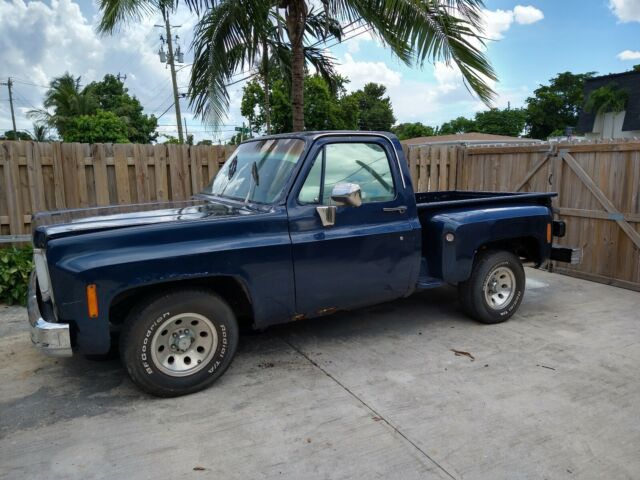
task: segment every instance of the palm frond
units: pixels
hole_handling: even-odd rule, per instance
[[[190,105],[196,114],[207,121],[211,125],[217,126],[224,117],[228,108],[229,97],[227,86],[234,73],[255,67],[261,59],[261,40],[273,28],[269,21],[270,3],[258,0],[251,1],[233,0],[225,0],[207,12],[196,26],[192,46],[194,53],[194,62],[189,87]]]
[[[170,8],[177,2],[161,0],[98,0],[97,5],[102,14],[100,21],[97,27],[98,32],[104,34],[110,34],[117,30],[117,28],[123,25],[141,20],[142,18],[155,15],[163,7]]]
[[[488,82],[498,79],[483,50],[483,41],[481,37],[481,8],[484,3],[480,0],[334,0],[328,9],[346,20],[357,18],[370,25],[378,36],[385,41],[399,58],[409,65],[423,66],[425,62],[443,61],[448,64],[454,63],[458,66],[469,89],[473,91],[486,103],[490,103],[495,95]]]

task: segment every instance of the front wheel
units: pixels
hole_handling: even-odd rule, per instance
[[[520,258],[510,252],[504,251],[487,251],[480,254],[475,261],[470,278],[466,281],[459,284],[460,299],[464,310],[469,316],[483,323],[492,324],[503,322],[507,320],[516,312],[522,301],[525,288],[525,275]]]
[[[207,290],[193,289],[184,289],[156,296],[145,301],[132,311],[125,323],[120,340],[120,352],[122,360],[133,382],[144,391],[157,396],[172,397],[192,393],[207,387],[223,374],[230,364],[235,353],[238,341],[238,326],[234,313],[224,300]]]

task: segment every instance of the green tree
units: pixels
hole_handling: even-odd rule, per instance
[[[82,115],[71,118],[68,122],[63,137],[63,141],[68,142],[97,143],[128,143],[128,125],[120,118],[113,113],[99,110],[95,114],[89,115]]]
[[[475,121],[462,116],[461,116],[448,122],[443,123],[438,130],[438,135],[444,135],[459,134],[471,132],[476,131],[477,127]]]
[[[534,138],[545,139],[556,131],[564,131],[566,126],[576,127],[580,110],[584,103],[584,82],[593,76],[595,72],[590,72],[582,74],[574,74],[570,72],[563,72],[549,80],[549,85],[543,85],[533,91],[534,95],[526,99],[526,125],[528,136]]]
[[[391,131],[401,140],[405,140],[413,138],[422,137],[432,136],[436,135],[436,131],[433,127],[424,125],[420,122],[416,122],[412,123],[401,123],[391,128]]]
[[[163,142],[161,142],[165,145],[180,144],[182,144],[178,138],[174,136],[166,134],[164,134],[163,137],[167,139]]]
[[[363,89],[357,91],[353,94],[358,103],[360,113],[359,124],[360,130],[373,131],[373,130],[384,131],[389,131],[396,120],[393,114],[391,102],[388,96],[385,96],[386,88],[384,85],[373,83],[367,83]]]
[[[34,123],[33,126],[34,140],[40,142],[47,142],[51,141],[51,137],[49,134],[49,129],[46,124]]]
[[[9,130],[4,132],[4,135],[0,136],[0,140],[21,140],[28,141],[33,139],[30,134],[24,131],[19,131]]]
[[[73,76],[67,72],[61,76],[53,79],[50,83],[48,89],[45,93],[43,104],[44,108],[32,110],[28,112],[28,116],[35,119],[37,123],[45,124],[51,128],[55,128],[60,136],[64,137],[68,124],[77,116],[94,114],[98,107],[98,103],[95,97],[85,90],[81,89],[80,84],[81,78]]]
[[[516,137],[522,134],[526,123],[526,113],[524,109],[491,109],[487,111],[477,112],[474,120],[476,131],[483,133],[490,134],[512,136]]]
[[[91,83],[81,89],[81,77],[75,77],[68,73],[52,80],[43,100],[44,109],[30,110],[29,116],[35,119],[37,124],[45,125],[50,128],[55,128],[65,142],[69,138],[78,138],[79,125],[88,125],[85,117],[96,115],[100,112],[110,112],[126,127],[125,141],[140,143],[149,143],[157,138],[155,131],[157,124],[157,120],[154,115],[148,116],[143,113],[143,107],[137,99],[129,95],[122,82],[112,75],[106,75],[102,81]],[[112,124],[109,117],[102,115],[90,122],[95,126],[105,123]],[[77,121],[78,117],[82,117],[81,122]],[[110,131],[110,127],[105,127]]]
[[[128,90],[120,80],[113,75],[107,73],[102,81],[89,83],[85,88],[86,92],[95,97],[99,108],[105,111],[112,112],[126,123],[127,127],[127,137],[130,142],[135,143],[150,143],[156,139],[158,135],[155,131],[157,127],[157,118],[153,115],[145,115],[143,112],[143,107],[138,99],[134,96],[129,95]]]
[[[308,61],[307,50],[316,46],[328,32],[326,27],[315,32],[309,21],[312,10],[310,0],[185,0],[186,4],[198,14],[202,13],[196,31],[193,47],[195,56],[190,87],[193,107],[199,116],[222,116],[228,104],[227,81],[240,66],[250,66],[256,64],[266,34],[274,23],[283,31],[280,12],[283,12],[286,34],[280,35],[281,43],[291,49],[291,84],[292,129],[304,130],[304,94],[305,66]],[[327,22],[334,21],[341,25],[359,23],[368,28],[405,64],[421,67],[426,63],[440,60],[457,65],[470,88],[485,102],[489,102],[495,94],[487,82],[497,78],[483,51],[481,11],[483,6],[483,0],[443,0],[398,2],[394,0],[375,0],[364,2],[357,0],[327,0],[322,3]],[[100,31],[111,32],[118,24],[156,13],[157,7],[175,9],[179,0],[159,0],[155,3],[144,0],[98,0],[102,16]]]
[[[308,75],[305,84],[305,113],[308,130],[347,129],[357,129],[359,106],[356,98],[353,94],[347,95],[344,86],[347,80],[341,77],[336,77],[337,88],[333,90],[327,81],[319,75]],[[281,133],[291,131],[291,102],[285,81],[280,78],[273,80],[273,87],[270,93],[270,101],[272,121],[271,133]],[[260,82],[253,80],[244,87],[241,105],[241,114],[249,119],[252,131],[256,133],[266,130],[263,98],[264,91]]]
[[[584,106],[585,111],[597,114],[613,112],[615,113],[620,112],[625,110],[629,95],[625,89],[621,89],[616,83],[613,82],[594,90],[589,95]]]

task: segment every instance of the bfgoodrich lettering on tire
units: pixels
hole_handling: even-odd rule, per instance
[[[462,305],[466,313],[473,318],[484,323],[491,324],[499,323],[508,320],[517,310],[521,303],[525,288],[525,275],[520,259],[511,252],[503,251],[486,251],[479,254],[474,264],[470,278],[465,282],[459,283],[459,292]]]
[[[132,311],[125,322],[120,341],[120,352],[122,360],[133,382],[144,391],[154,395],[168,397],[192,393],[207,387],[223,374],[230,364],[236,350],[238,339],[238,325],[232,310],[220,297],[205,289],[181,289],[146,299]]]

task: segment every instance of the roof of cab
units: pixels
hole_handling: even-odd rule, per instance
[[[378,131],[341,130],[329,130],[325,131],[308,131],[285,133],[275,134],[262,136],[246,140],[250,141],[283,138],[299,138],[307,140],[313,140],[320,137],[333,135],[340,136],[361,136],[365,135],[382,136],[395,140],[396,136],[390,132]]]

